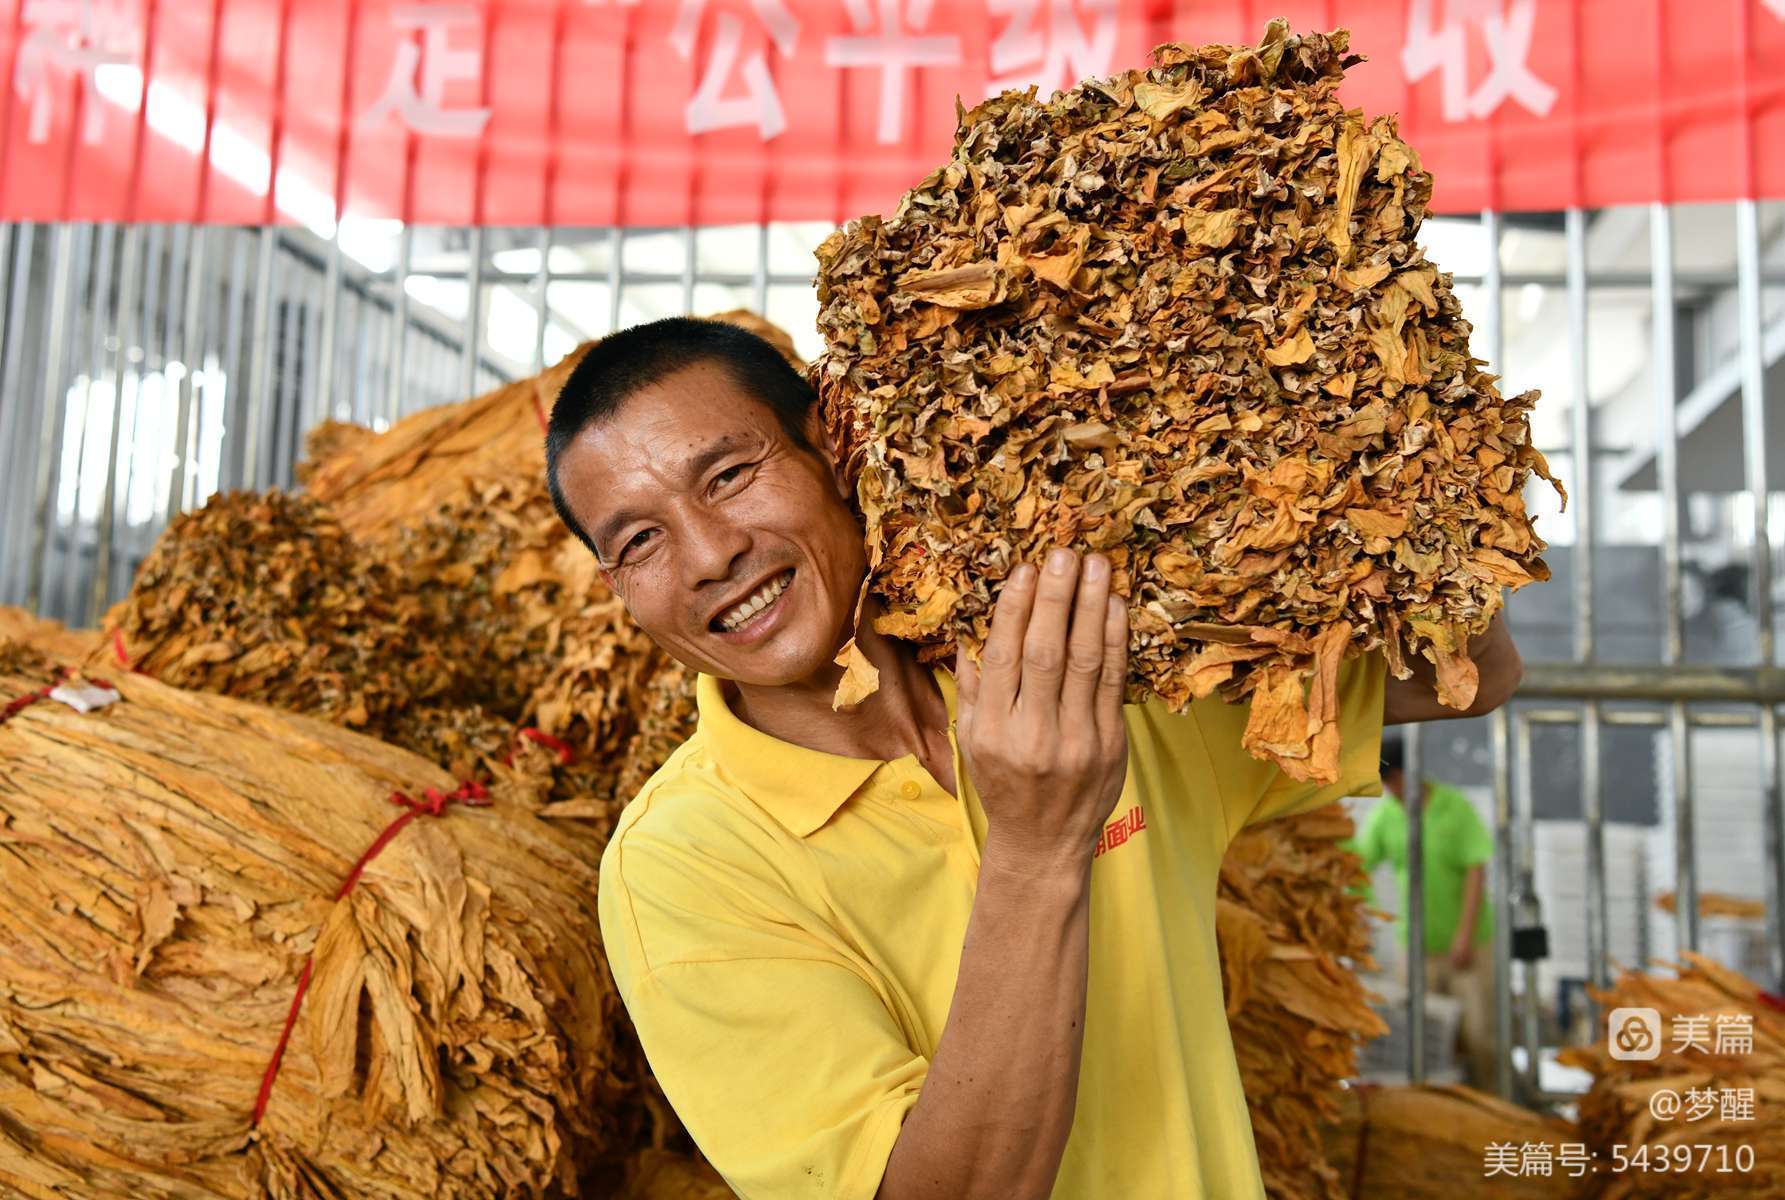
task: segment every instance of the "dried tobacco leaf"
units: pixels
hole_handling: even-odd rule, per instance
[[[1579,1104],[1581,1138],[1607,1162],[1615,1144],[1624,1146],[1628,1155],[1661,1155],[1682,1143],[1712,1147],[1710,1162],[1733,1161],[1742,1146],[1754,1153],[1753,1170],[1656,1173],[1637,1170],[1616,1174],[1597,1195],[1602,1200],[1696,1200],[1712,1197],[1759,1198],[1785,1196],[1785,1163],[1777,1151],[1785,1142],[1785,999],[1763,991],[1755,982],[1703,956],[1687,950],[1677,978],[1629,970],[1621,975],[1609,990],[1587,989],[1604,1012],[1616,1007],[1652,1008],[1662,1016],[1662,1054],[1651,1060],[1612,1059],[1607,1041],[1563,1050],[1559,1061],[1592,1072],[1596,1082]],[[1690,1088],[1713,1096],[1712,1110],[1695,1118],[1661,1121],[1650,1112],[1650,1097],[1666,1088],[1685,1098]],[[1723,1106],[1724,1093],[1752,1088],[1753,1106],[1747,1115]],[[1682,1017],[1708,1018],[1696,1039],[1681,1021]],[[1746,1046],[1736,1038],[1744,1030],[1751,1036]],[[1716,1033],[1720,1027],[1729,1035],[1720,1045]]]
[[[22,608],[0,606],[0,639],[16,641],[61,658],[81,660],[99,651],[102,640],[99,631],[67,628],[59,621],[38,617]]]
[[[1368,919],[1362,901],[1346,889],[1361,876],[1357,857],[1338,846],[1355,828],[1340,805],[1248,827],[1233,839],[1222,863],[1217,902],[1217,931],[1230,1030],[1247,1100],[1263,1179],[1272,1200],[1347,1200],[1349,1187],[1323,1158],[1319,1126],[1337,1119],[1341,1081],[1355,1075],[1359,1042],[1387,1033],[1354,970],[1372,966]]]
[[[1383,1086],[1364,1084],[1339,1093],[1340,1119],[1324,1129],[1327,1159],[1345,1184],[1340,1195],[1352,1200],[1568,1200],[1598,1193],[1580,1189],[1582,1182],[1560,1165],[1559,1146],[1581,1140],[1577,1131],[1565,1121],[1540,1114],[1461,1085]],[[1487,1172],[1484,1168],[1488,1144],[1547,1146],[1554,1174]]]
[[[410,822],[371,863],[344,901],[331,900],[355,860],[397,813],[389,793],[453,788],[454,779],[416,756],[321,722],[132,675],[112,678],[126,699],[91,715],[37,703],[0,728],[0,855],[8,863],[0,934],[0,1193],[82,1200],[121,1197],[462,1197],[578,1195],[577,1179],[599,1159],[661,1140],[662,1121],[600,952],[594,863],[580,838],[501,802]],[[261,1126],[249,1129],[256,1095],[307,956],[315,949],[312,979]],[[0,642],[0,696],[24,695],[52,678],[53,661],[19,643]]]
[[[1476,684],[1466,645],[1503,605],[1502,589],[1548,577],[1521,493],[1531,473],[1549,474],[1527,431],[1535,392],[1504,399],[1468,349],[1469,328],[1449,281],[1414,244],[1432,183],[1387,116],[1367,124],[1334,94],[1348,63],[1348,34],[1294,36],[1277,20],[1257,47],[1161,45],[1152,68],[1085,83],[1048,101],[1010,91],[962,114],[952,159],[908,193],[892,218],[862,217],[819,249],[822,356],[811,371],[865,525],[878,631],[917,642],[926,663],[983,645],[998,587],[1015,565],[1060,544],[1108,553],[1131,612],[1130,699],[1156,693],[1176,711],[1211,691],[1252,704],[1245,745],[1298,779],[1335,780],[1339,748],[1327,687],[1343,657],[1381,648],[1399,678],[1412,654],[1434,662],[1444,703],[1466,707]],[[851,638],[837,657],[850,670],[834,704],[854,702],[877,686]]]

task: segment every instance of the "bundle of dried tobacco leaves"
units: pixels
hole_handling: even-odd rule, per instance
[[[1372,966],[1368,921],[1361,901],[1346,890],[1358,874],[1357,859],[1337,845],[1354,831],[1352,822],[1339,805],[1248,828],[1233,839],[1222,863],[1217,904],[1218,938],[1230,1031],[1248,1102],[1263,1179],[1272,1200],[1340,1200],[1348,1194],[1322,1157],[1319,1125],[1338,1119],[1339,1082],[1355,1074],[1359,1042],[1387,1033],[1354,970]]]
[[[24,643],[50,654],[79,661],[98,651],[102,636],[95,630],[71,629],[54,620],[38,617],[22,608],[0,606],[0,638]]]
[[[879,631],[919,642],[926,662],[982,645],[1001,580],[1057,543],[1110,554],[1132,618],[1131,695],[1154,692],[1176,709],[1213,691],[1253,701],[1244,744],[1297,778],[1334,780],[1339,754],[1331,685],[1341,658],[1380,647],[1398,676],[1414,654],[1434,661],[1442,700],[1466,707],[1477,683],[1466,645],[1502,605],[1502,590],[1548,576],[1521,495],[1529,474],[1548,470],[1527,437],[1533,393],[1504,399],[1468,349],[1469,326],[1445,276],[1414,245],[1432,183],[1387,116],[1367,123],[1335,96],[1348,59],[1346,32],[1294,37],[1274,21],[1258,47],[1162,45],[1153,68],[1087,82],[1048,101],[1010,91],[961,115],[953,158],[907,195],[892,218],[861,217],[819,248],[822,358],[813,368],[831,434],[846,456],[869,539],[870,589],[884,604]],[[838,658],[849,670],[836,702],[850,704],[875,688],[874,670],[851,642]]]
[[[0,933],[0,1192],[75,1200],[123,1197],[463,1197],[571,1195],[593,1161],[649,1143],[659,1120],[600,952],[594,864],[579,838],[502,802],[413,819],[370,863],[343,901],[332,900],[355,861],[399,812],[390,793],[454,788],[454,779],[416,756],[325,723],[122,674],[123,701],[84,716],[53,702],[33,704],[0,727],[0,845],[7,891]],[[19,643],[0,643],[0,696],[23,695],[52,679],[53,662]],[[259,1129],[249,1128],[259,1087],[311,950],[311,980]]]
[[[1578,1178],[1560,1163],[1560,1146],[1580,1141],[1577,1131],[1565,1121],[1528,1110],[1464,1086],[1390,1086],[1360,1085],[1338,1093],[1339,1121],[1324,1128],[1327,1159],[1344,1184],[1334,1200],[1573,1200],[1584,1194],[1579,1186],[1592,1177]],[[1513,1146],[1515,1162],[1522,1162],[1523,1146],[1539,1147],[1553,1173],[1499,1171],[1489,1174],[1489,1145]]]
[[[1778,1197],[1785,1194],[1785,1078],[1785,998],[1765,991],[1752,981],[1706,957],[1687,951],[1676,978],[1631,971],[1620,976],[1609,991],[1588,990],[1605,1012],[1615,1007],[1653,1008],[1662,1016],[1663,1036],[1659,1056],[1650,1060],[1614,1060],[1606,1041],[1563,1050],[1559,1061],[1591,1071],[1596,1082],[1579,1104],[1581,1135],[1603,1162],[1610,1162],[1613,1145],[1623,1146],[1627,1160],[1639,1157],[1657,1170],[1634,1169],[1616,1173],[1596,1195],[1604,1200],[1698,1200],[1710,1197]],[[1658,1120],[1650,1110],[1650,1098],[1665,1088],[1683,1101],[1674,1120]],[[1743,1147],[1753,1154],[1752,1170],[1736,1170]]]

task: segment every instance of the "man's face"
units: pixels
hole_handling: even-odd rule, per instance
[[[847,503],[815,409],[804,428],[819,454],[793,447],[772,408],[741,388],[722,365],[702,362],[628,396],[614,415],[583,430],[559,459],[559,482],[569,508],[594,540],[605,576],[639,626],[683,665],[717,676],[770,687],[799,682],[826,668],[849,633],[848,624],[866,565],[862,530]],[[766,593],[774,598],[739,625],[740,603],[755,603]]]

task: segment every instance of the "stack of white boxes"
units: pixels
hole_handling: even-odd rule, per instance
[[[1765,900],[1763,794],[1758,732],[1746,729],[1698,728],[1691,730],[1696,878],[1698,890],[1758,901]],[[1769,973],[1763,918],[1707,917],[1701,921],[1700,951],[1764,984]],[[1651,897],[1675,889],[1676,810],[1672,794],[1672,739],[1658,738],[1657,775],[1663,786],[1660,826],[1651,832],[1646,848]],[[1657,908],[1649,909],[1652,954],[1673,962],[1678,942],[1674,916]]]

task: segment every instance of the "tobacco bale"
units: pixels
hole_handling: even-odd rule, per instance
[[[1603,1179],[1602,1200],[1697,1200],[1701,1197],[1777,1197],[1785,1194],[1785,1098],[1785,999],[1762,990],[1756,983],[1706,957],[1686,951],[1677,979],[1627,970],[1605,991],[1587,989],[1605,1012],[1615,1007],[1652,1007],[1662,1016],[1663,1040],[1657,1059],[1622,1061],[1611,1058],[1607,1041],[1563,1050],[1559,1061],[1591,1071],[1596,1081],[1579,1106],[1582,1138],[1608,1163],[1614,1143],[1633,1155],[1642,1150],[1656,1156],[1675,1146],[1712,1146],[1711,1170],[1697,1171],[1700,1156],[1693,1154],[1693,1169],[1654,1173],[1633,1169]],[[1659,1121],[1649,1111],[1650,1098],[1666,1088],[1685,1099],[1689,1090],[1709,1091],[1715,1101],[1725,1089],[1753,1088],[1753,1119],[1724,1119],[1719,1102],[1707,1116]],[[1751,1048],[1741,1053],[1715,1054],[1717,1021],[1745,1018],[1752,1032]],[[1754,1152],[1754,1170],[1716,1172],[1723,1155],[1731,1165],[1740,1146]],[[1699,1039],[1682,1030],[1681,1017],[1709,1017]],[[1685,1039],[1698,1043],[1680,1048]]]
[[[813,369],[829,430],[843,452],[866,529],[878,631],[917,642],[926,663],[983,645],[999,586],[1014,566],[1060,544],[1109,553],[1132,619],[1130,698],[1153,692],[1177,710],[1212,691],[1253,701],[1244,745],[1299,779],[1335,780],[1339,752],[1333,684],[1341,659],[1379,647],[1400,678],[1414,654],[1434,661],[1441,700],[1465,708],[1477,685],[1466,642],[1502,607],[1502,589],[1548,577],[1521,494],[1532,471],[1549,476],[1527,430],[1535,392],[1504,399],[1468,348],[1469,325],[1445,275],[1415,245],[1432,183],[1388,116],[1367,123],[1336,96],[1348,58],[1348,34],[1293,36],[1276,20],[1258,47],[1161,45],[1152,68],[1087,82],[1048,101],[1009,91],[962,114],[952,158],[906,195],[892,218],[860,217],[818,250],[823,354]],[[840,705],[873,691],[873,669],[851,642]]]
[[[513,480],[526,475],[544,476],[543,426],[563,383],[592,342],[581,345],[545,371],[460,403],[429,408],[403,419],[381,434],[351,435],[338,428],[326,428],[299,471],[313,497],[330,505],[347,529],[361,538],[386,536],[421,519],[455,497],[463,481],[475,479]],[[708,318],[738,325],[769,340],[797,367],[804,367],[787,334],[762,318],[744,310],[733,310]]]
[[[57,656],[79,660],[97,652],[102,644],[102,634],[96,630],[72,629],[55,620],[39,617],[22,608],[0,606],[0,638],[21,642]]]
[[[454,700],[461,671],[424,637],[422,605],[386,564],[367,554],[328,510],[301,496],[236,492],[221,494],[199,509],[176,516],[144,561],[125,600],[106,615],[107,629],[119,631],[133,666],[169,684],[247,698],[390,738],[398,715],[411,703]]]
[[[624,1185],[617,1200],[733,1200],[734,1194],[715,1170],[704,1161],[652,1147],[640,1152],[629,1161]]]
[[[126,699],[89,715],[39,702],[0,727],[0,855],[8,888],[0,929],[0,1186],[34,1197],[476,1197],[568,1195],[598,1157],[651,1142],[655,1116],[600,949],[594,865],[578,839],[503,802],[414,820],[396,835],[342,902],[330,900],[358,857],[397,813],[389,794],[455,786],[452,777],[412,754],[321,722],[132,675],[113,679]],[[314,972],[263,1122],[252,1132],[249,1117],[307,955],[316,950]],[[0,696],[22,695],[52,678],[53,660],[10,641],[0,644]]]
[[[623,804],[639,793],[650,777],[694,731],[698,723],[696,692],[697,672],[688,670],[667,655],[648,683],[638,711],[637,728],[624,751],[615,796]]]
[[[1230,1029],[1250,1112],[1263,1179],[1273,1200],[1344,1200],[1343,1180],[1323,1160],[1318,1127],[1337,1118],[1341,1081],[1355,1074],[1359,1042],[1386,1033],[1353,969],[1372,966],[1368,921],[1362,902],[1346,890],[1361,874],[1357,858],[1337,845],[1354,831],[1352,822],[1339,805],[1251,827],[1234,838],[1222,863],[1217,902],[1217,931]]]
[[[1576,1196],[1580,1182],[1561,1169],[1547,1178],[1529,1174],[1487,1176],[1485,1165],[1489,1143],[1548,1145],[1553,1160],[1561,1144],[1580,1141],[1577,1132],[1564,1121],[1539,1114],[1461,1085],[1417,1086],[1383,1086],[1363,1084],[1338,1093],[1340,1118],[1324,1130],[1328,1160],[1344,1184],[1340,1195],[1351,1200],[1561,1200]]]
[[[1701,892],[1697,898],[1700,916],[1725,916],[1756,919],[1765,919],[1766,907],[1763,901],[1716,892]],[[1676,913],[1677,897],[1673,890],[1667,890],[1655,898],[1656,908],[1670,914]]]

